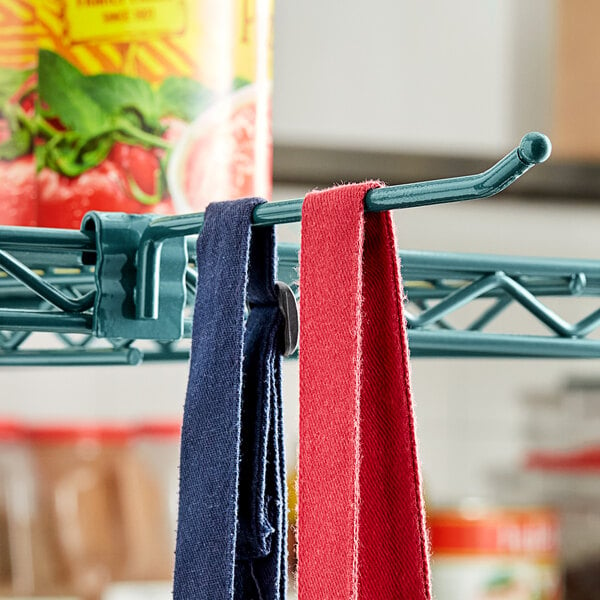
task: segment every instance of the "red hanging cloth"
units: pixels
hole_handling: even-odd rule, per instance
[[[300,273],[301,288],[299,497],[298,516],[298,579],[300,600],[427,600],[431,597],[427,545],[411,396],[408,351],[400,280],[392,221],[390,213],[364,213],[364,197],[368,190],[381,185],[376,181],[333,188],[308,194],[303,204]]]

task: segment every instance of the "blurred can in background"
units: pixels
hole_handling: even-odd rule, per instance
[[[139,583],[160,581],[169,582],[172,576],[174,553],[172,506],[177,473],[180,424],[159,422],[136,425],[95,424],[67,425],[37,425],[28,427],[28,439],[37,491],[37,535],[35,542],[36,567],[45,566],[45,579],[35,591],[48,593],[75,595],[83,600],[99,600],[114,582],[128,582],[132,590]]]
[[[40,590],[40,582],[43,578],[43,569],[36,568],[36,552],[37,548],[36,529],[35,482],[31,466],[31,458],[28,450],[26,430],[18,423],[3,421],[0,424],[0,597],[26,596],[31,595]]]
[[[0,9],[0,180],[2,184],[0,191],[0,225],[33,226],[37,224],[37,200],[35,176],[36,171],[33,153],[33,134],[28,125],[33,125],[35,106],[38,27],[34,3],[28,0],[24,2],[2,2]]]
[[[271,196],[271,49],[273,0],[49,0],[13,0],[0,6],[0,45],[11,43],[19,59],[3,68],[0,80],[4,136],[0,168],[12,170],[0,195],[0,223],[78,228],[83,215],[90,210],[169,214],[201,211],[211,201],[251,195]],[[27,47],[15,46],[13,30],[3,25],[4,5],[14,6],[20,36],[27,34]],[[13,205],[30,211],[19,215]]]
[[[428,515],[432,555],[432,579],[434,596],[442,600],[562,600],[558,550],[559,531],[558,520],[553,512],[540,508],[514,509],[466,507],[464,509],[433,511]]]

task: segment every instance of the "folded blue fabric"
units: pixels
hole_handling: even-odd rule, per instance
[[[174,582],[174,600],[284,600],[286,591],[286,497],[281,394],[281,341],[283,318],[279,310],[275,286],[275,238],[273,227],[251,227],[252,210],[265,200],[253,198],[212,204],[207,209],[197,248],[198,283],[194,316],[190,369],[181,440],[179,515]],[[246,307],[250,310],[244,327],[244,318]]]

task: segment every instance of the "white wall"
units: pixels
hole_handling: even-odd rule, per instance
[[[428,0],[417,2],[406,0],[323,0],[284,1],[276,2],[275,39],[274,135],[277,142],[415,150],[478,153],[503,151],[515,145],[526,130],[548,131],[550,126],[552,81],[554,2],[546,0]]]

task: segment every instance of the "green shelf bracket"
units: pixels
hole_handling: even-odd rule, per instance
[[[400,252],[406,298],[406,313],[412,357],[600,358],[600,341],[592,336],[600,330],[599,310],[593,310],[575,324],[568,323],[546,305],[545,297],[563,297],[574,303],[580,298],[600,299],[600,261],[511,257],[464,254],[445,254],[405,250]],[[4,307],[7,298],[13,306],[29,306],[28,310],[0,308],[0,365],[40,365],[48,357],[47,364],[134,364],[143,356],[144,361],[167,361],[186,360],[189,350],[189,341],[196,275],[192,255],[185,269],[186,293],[186,309],[177,311],[178,318],[183,320],[182,338],[168,343],[156,336],[151,340],[121,337],[124,329],[113,330],[119,337],[104,338],[94,335],[94,308],[78,313],[68,313],[51,307],[30,288],[9,277],[0,277],[0,304]],[[83,296],[96,287],[95,268],[82,266],[66,270],[45,267],[41,275],[47,283],[74,297]],[[546,334],[529,335],[516,330],[501,334],[490,333],[496,321],[507,309],[517,304],[530,314],[532,323],[544,326]],[[297,281],[298,245],[279,244],[279,278],[293,286]],[[47,350],[29,350],[25,346],[33,334],[39,342],[44,331],[54,333]],[[458,326],[453,316],[467,305],[474,311],[473,320]],[[119,301],[131,295],[118,292]],[[57,339],[64,346],[63,350],[56,350]],[[40,264],[34,263],[29,266],[38,272]],[[77,264],[79,251],[72,256]]]
[[[101,213],[91,212],[86,215],[82,223],[82,231],[94,233],[95,239],[95,253],[87,252],[83,254],[83,264],[93,262],[96,287],[94,306],[93,334],[97,337],[172,340],[181,338],[183,334],[183,309],[185,305],[185,275],[187,264],[187,250],[184,238],[171,238],[162,245],[159,262],[160,277],[156,279],[154,292],[160,300],[162,311],[153,322],[136,318],[136,258],[140,242],[152,219],[145,215],[131,215],[123,213]]]

